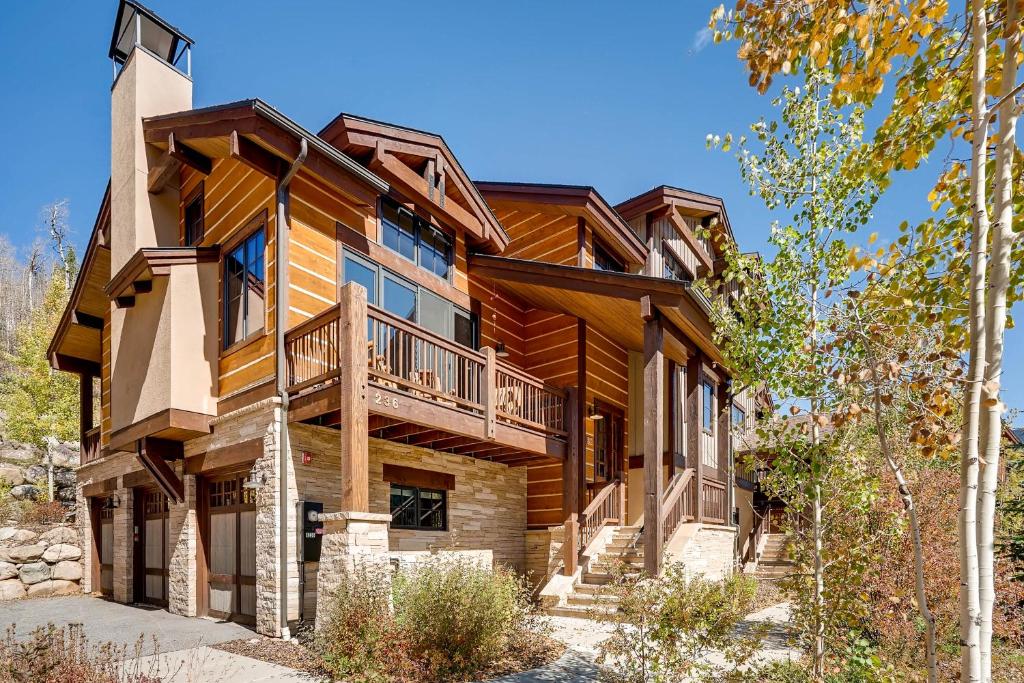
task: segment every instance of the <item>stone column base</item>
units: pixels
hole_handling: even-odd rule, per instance
[[[326,605],[333,595],[346,590],[349,579],[355,571],[366,569],[379,572],[382,578],[390,583],[388,526],[392,515],[360,512],[335,512],[321,515],[324,526],[317,582],[317,596],[316,629],[321,627]]]

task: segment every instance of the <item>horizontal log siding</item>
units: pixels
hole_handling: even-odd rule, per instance
[[[553,385],[562,387],[577,386],[578,350],[576,318],[532,308],[526,314],[525,336],[526,346],[525,371]],[[564,523],[562,488],[562,465],[539,464],[528,466],[527,495],[528,525],[532,528],[544,528]]]
[[[622,411],[624,420],[622,450],[619,454],[619,461],[615,468],[620,471],[628,471],[627,445],[629,436],[628,409],[628,380],[629,374],[627,350],[608,338],[592,327],[588,326],[587,333],[586,365],[587,375],[587,406],[593,405],[594,399],[612,406]],[[585,420],[587,432],[587,480],[591,483],[594,479],[594,444],[595,424],[594,420]]]
[[[531,213],[527,211],[506,210],[497,214],[511,237],[509,245],[502,255],[506,257],[569,265],[577,265],[577,220],[575,216]]]
[[[526,350],[524,324],[527,308],[516,296],[474,278],[468,278],[468,292],[471,297],[479,302],[480,347],[496,347],[499,342],[504,342],[508,354],[507,361],[521,368],[526,369],[524,365]]]

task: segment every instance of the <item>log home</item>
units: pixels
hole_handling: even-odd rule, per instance
[[[734,568],[737,548],[732,473],[733,414],[755,408],[731,393],[729,375],[713,342],[706,301],[690,286],[716,263],[715,241],[698,237],[698,224],[727,240],[733,237],[721,200],[664,186],[612,207],[594,188],[473,181],[440,135],[342,113],[316,135],[258,99],[192,108],[191,38],[132,0],[120,1],[110,51],[116,74],[112,89],[110,178],[67,309],[48,350],[52,367],[81,376],[83,464],[79,472],[78,520],[87,543],[84,590],[120,601],[156,603],[178,614],[239,620],[273,637],[315,614],[318,594],[332,590],[357,560],[410,564],[436,552],[456,552],[523,571],[553,609],[583,609],[587,592],[617,558],[658,573],[664,562],[683,561],[692,571],[720,577]]]

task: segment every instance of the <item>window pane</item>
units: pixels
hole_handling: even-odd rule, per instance
[[[223,343],[226,347],[243,338],[242,286],[245,269],[243,248],[239,247],[226,256],[224,267],[224,305],[223,322],[224,326]]]
[[[703,383],[703,427],[705,430],[712,431],[714,408],[714,387],[709,383]]]
[[[185,245],[192,246],[202,242],[204,229],[203,222],[203,195],[201,194],[189,203],[185,210]]]
[[[344,262],[344,283],[355,282],[366,288],[367,292],[367,301],[371,304],[376,304],[376,269],[370,267],[350,256],[346,256]]]
[[[621,263],[599,244],[594,243],[594,268],[600,270],[615,272],[624,272],[625,268]]]
[[[455,342],[469,348],[477,349],[476,322],[473,315],[463,310],[456,308],[454,312],[454,329],[453,338]]]
[[[383,307],[388,311],[402,318],[416,322],[416,291],[389,277],[385,277],[383,285]]]
[[[451,333],[452,304],[446,300],[426,290],[420,290],[420,307],[419,324],[428,329],[450,339]]]
[[[445,494],[441,491],[419,490],[419,526],[423,528],[442,530],[445,528]]]
[[[247,271],[246,275],[245,336],[264,328],[265,315],[265,275],[264,252],[264,234],[261,229],[245,242]]]
[[[447,279],[449,267],[450,247],[447,237],[438,231],[428,226],[424,226],[421,231],[420,260],[420,266],[440,277]]]
[[[415,217],[410,213],[404,210],[399,213],[398,232],[398,246],[396,250],[403,256],[415,262],[415,247],[416,243],[415,234]]]
[[[390,490],[390,511],[393,517],[392,522],[393,526],[416,526],[417,516],[416,502],[417,504],[416,489],[392,484]]]

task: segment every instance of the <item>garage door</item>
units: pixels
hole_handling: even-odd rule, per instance
[[[168,602],[167,595],[169,554],[168,549],[168,500],[165,494],[157,490],[145,490],[141,494],[143,518],[141,546],[142,550],[140,559],[144,562],[141,572],[143,585],[143,602],[166,607]]]
[[[255,586],[256,582],[255,523],[256,511],[254,490],[244,488],[245,477],[240,474],[229,477],[210,480],[207,486],[208,504],[208,614],[214,617],[247,623],[255,623],[256,607]]]

